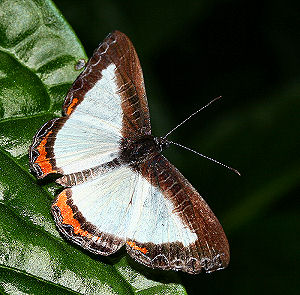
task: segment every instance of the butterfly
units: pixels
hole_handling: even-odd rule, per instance
[[[74,82],[64,101],[62,117],[53,119],[43,125],[34,137],[29,152],[30,166],[39,179],[55,172],[61,176],[55,181],[65,188],[54,200],[51,210],[57,227],[64,236],[76,244],[93,253],[103,255],[111,255],[125,245],[128,254],[137,261],[149,267],[167,270],[183,271],[192,274],[197,274],[202,271],[210,272],[224,268],[228,265],[230,257],[228,241],[218,220],[205,201],[185,178],[161,153],[171,143],[164,137],[154,137],[151,133],[150,117],[141,66],[136,52],[129,38],[117,30],[106,37],[93,54],[83,71]]]

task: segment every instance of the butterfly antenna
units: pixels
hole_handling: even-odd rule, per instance
[[[179,127],[189,120],[190,119],[199,112],[201,111],[214,102],[222,97],[223,96],[219,96],[215,98],[208,103],[204,106],[199,109],[193,113],[188,117],[172,129],[164,136],[162,137],[165,139],[174,131]]]
[[[168,143],[171,143],[178,146],[190,151],[202,157],[212,161],[222,166],[231,170],[240,176],[241,176],[240,172],[237,170],[222,163],[214,159],[204,155],[198,152],[193,150],[190,148],[184,146],[175,142],[169,141],[168,139]]]

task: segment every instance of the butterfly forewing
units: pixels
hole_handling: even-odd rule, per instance
[[[37,134],[30,149],[30,159],[31,167],[41,179],[49,173],[60,173],[69,174],[100,165],[110,161],[118,156],[120,140],[125,136],[134,138],[142,134],[147,134],[151,133],[149,114],[142,73],[137,55],[131,42],[125,35],[119,32],[114,32],[107,37],[95,51],[84,70],[74,83],[66,97],[63,108],[65,116],[46,123]]]
[[[229,261],[229,246],[222,228],[217,219],[203,199],[174,166],[160,154],[162,148],[151,134],[150,120],[142,72],[136,52],[130,40],[123,34],[117,31],[108,36],[96,50],[84,70],[76,80],[68,93],[63,106],[64,116],[47,122],[37,133],[30,148],[30,165],[40,179],[51,173],[59,173],[64,175],[56,181],[66,187],[55,200],[52,206],[52,211],[57,226],[66,237],[91,252],[103,255],[112,254],[125,244],[128,252],[134,259],[153,268],[180,270],[193,274],[198,273],[203,269],[209,272],[226,267]]]
[[[122,131],[123,137],[132,137],[136,134],[151,134],[150,119],[144,84],[143,76],[139,60],[135,50],[129,38],[123,33],[116,31],[108,36],[95,51],[88,63],[86,68],[82,74],[76,79],[65,100],[63,108],[66,114],[71,114],[79,103],[85,98],[86,94],[89,90],[94,89],[94,99],[99,100],[102,105],[109,102],[102,100],[103,93],[110,95],[117,95],[121,101],[122,115],[117,118],[122,118],[123,127]],[[103,70],[107,69],[108,67],[113,74],[113,79],[116,84],[116,89],[112,92],[109,86],[109,81],[100,82],[103,77]],[[111,108],[107,108],[107,111],[111,111],[114,106],[115,101],[112,101]],[[97,83],[102,85],[102,87],[98,87]]]

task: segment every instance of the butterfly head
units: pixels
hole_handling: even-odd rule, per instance
[[[124,139],[121,144],[121,150],[120,159],[124,162],[132,165],[146,161],[153,157],[159,153],[160,153],[169,146],[169,142],[166,139],[152,136],[153,135],[145,135],[133,140],[131,139]]]
[[[169,147],[170,143],[165,137],[154,137],[154,140],[156,144],[158,151],[158,152],[162,153],[161,152],[164,150]]]

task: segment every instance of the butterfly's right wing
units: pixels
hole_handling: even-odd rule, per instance
[[[113,160],[119,155],[121,138],[134,138],[142,134],[147,134],[151,133],[149,114],[142,72],[138,58],[132,43],[123,33],[116,31],[108,36],[96,50],[84,70],[74,83],[66,97],[63,108],[65,117],[54,119],[46,123],[36,134],[29,152],[31,169],[36,172],[38,178],[42,178],[51,173],[71,174],[104,164]]]
[[[137,184],[138,191],[135,218],[128,234],[126,245],[128,253],[135,259],[143,264],[153,268],[180,270],[193,274],[197,274],[202,270],[209,272],[224,268],[228,265],[230,259],[228,242],[222,227],[215,215],[201,196],[175,167],[162,155],[158,155],[139,167],[139,176]]]

